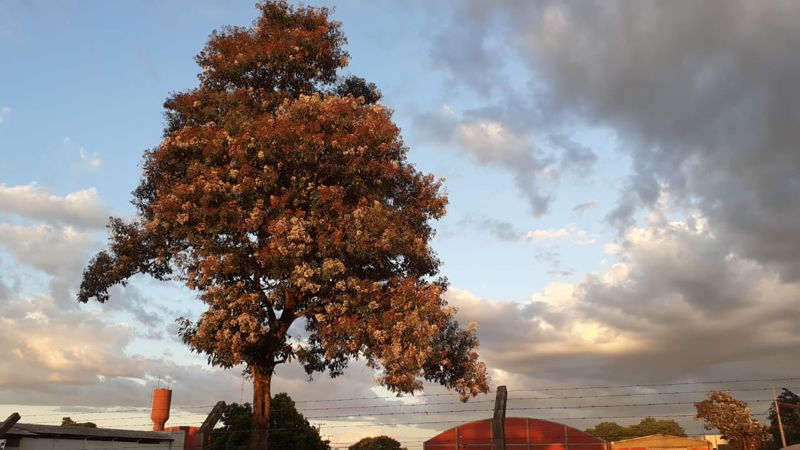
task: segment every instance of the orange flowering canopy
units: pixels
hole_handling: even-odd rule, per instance
[[[260,4],[261,15],[251,28],[230,28],[214,33],[197,59],[203,70],[198,88],[173,95],[166,103],[168,124],[162,144],[145,154],[143,180],[133,196],[139,215],[132,223],[112,218],[109,249],[96,255],[85,272],[78,300],[108,300],[108,288],[138,273],[185,282],[208,307],[197,322],[183,320],[182,337],[192,349],[207,354],[211,364],[226,367],[242,364],[260,373],[270,373],[276,364],[297,359],[309,374],[328,370],[333,377],[342,373],[349,359],[363,357],[370,366],[381,370],[380,382],[394,392],[414,392],[425,378],[456,390],[463,398],[488,390],[486,369],[474,351],[478,344],[474,328],[460,329],[442,296],[447,281],[438,275],[439,262],[429,245],[433,232],[431,221],[445,215],[446,199],[439,179],[419,172],[406,160],[406,149],[387,109],[377,103],[378,89],[358,78],[338,79],[337,70],[347,65],[343,34],[326,9],[289,7],[284,1]],[[299,319],[305,321],[305,333],[291,337],[289,327]]]

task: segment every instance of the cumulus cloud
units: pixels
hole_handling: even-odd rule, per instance
[[[39,220],[52,224],[62,224],[71,225],[83,228],[103,228],[107,222],[110,212],[109,208],[100,200],[95,189],[91,188],[70,193],[62,197],[51,193],[47,188],[34,183],[29,184],[10,186],[0,184],[0,212],[17,215],[27,219]]]
[[[796,2],[761,2],[753,0],[690,2],[558,2],[530,3],[508,0],[494,3],[494,8],[481,8],[471,1],[468,6],[454,8],[455,14],[479,23],[504,23],[504,40],[528,69],[530,92],[507,92],[508,96],[526,97],[535,107],[517,110],[528,120],[545,120],[605,127],[615,132],[634,165],[617,206],[608,216],[609,222],[622,228],[633,226],[637,211],[654,207],[668,191],[676,203],[686,208],[699,208],[731,250],[774,267],[787,279],[800,279],[800,241],[792,238],[800,231],[800,161],[799,140],[800,92],[793,86],[800,73],[800,63],[791,56],[800,42],[800,30],[792,20],[800,11]],[[450,56],[443,54],[439,64],[447,65]]]
[[[9,350],[6,361],[0,370],[0,389],[16,388],[21,389],[53,389],[49,385],[66,384],[85,384],[96,380],[96,374],[112,377],[132,375],[128,370],[129,363],[118,350],[130,339],[130,329],[124,325],[106,323],[99,317],[84,313],[66,312],[49,296],[34,296],[5,301],[0,337],[3,347]]]
[[[93,189],[72,193],[62,197],[52,195],[47,189],[32,184],[19,186],[0,186],[0,219],[15,219],[11,221],[0,220],[0,249],[4,257],[4,279],[0,279],[0,304],[3,310],[0,326],[0,346],[10,350],[0,371],[0,403],[83,403],[121,401],[139,390],[147,373],[158,374],[147,358],[127,353],[126,348],[134,337],[161,338],[165,329],[163,314],[155,314],[147,307],[144,296],[133,286],[117,289],[113,305],[102,310],[79,308],[74,295],[82,272],[90,256],[100,245],[91,231],[109,214]],[[129,323],[112,318],[115,312],[128,314],[134,320]],[[96,397],[87,393],[97,386]],[[14,279],[13,286],[5,284]]]
[[[534,216],[541,216],[547,212],[553,199],[553,192],[564,174],[589,174],[596,163],[596,156],[592,150],[561,134],[553,134],[542,138],[543,145],[534,145],[533,129],[521,123],[511,123],[492,111],[470,110],[458,117],[448,106],[436,114],[423,114],[416,118],[417,125],[427,138],[439,143],[459,149],[481,164],[499,168],[510,173],[518,190],[527,201]]]
[[[12,255],[19,267],[39,270],[50,278],[50,293],[64,308],[73,307],[75,302],[72,293],[75,281],[79,279],[83,266],[88,258],[88,251],[97,245],[91,235],[77,230],[71,227],[56,227],[48,225],[39,225],[27,226],[5,223],[0,223],[0,249],[4,249]]]
[[[158,377],[163,377],[179,388],[183,404],[212,404],[225,393],[229,396],[233,386],[239,388],[236,375],[209,370],[202,364],[177,364],[162,358],[142,356],[130,351],[128,347],[134,336],[134,325],[110,320],[106,313],[78,310],[66,311],[47,295],[22,296],[4,302],[4,314],[0,321],[0,345],[9,350],[0,369],[0,403],[33,405],[146,406],[149,399],[149,392]]]
[[[629,229],[617,250],[617,259],[605,272],[589,275],[579,283],[552,283],[524,304],[479,298],[468,292],[450,289],[448,300],[458,308],[461,321],[479,321],[482,353],[489,365],[529,380],[567,381],[580,384],[601,380],[620,383],[683,379],[707,379],[732,368],[751,376],[780,377],[800,369],[794,354],[800,338],[794,326],[800,306],[800,283],[781,279],[776,272],[752,259],[730,252],[702,219],[675,222],[653,215],[647,225]]]

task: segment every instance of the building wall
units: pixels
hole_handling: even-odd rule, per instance
[[[119,441],[85,440],[75,439],[58,439],[36,438],[21,438],[19,450],[79,450],[106,449],[111,450],[115,449],[136,450],[183,450],[183,442],[177,443],[173,441],[164,441],[157,443],[142,443]]]
[[[708,450],[712,448],[711,444],[705,440],[685,438],[683,437],[663,435],[654,435],[645,437],[628,439],[611,443],[611,450]]]
[[[721,434],[715,434],[713,435],[704,435],[704,439],[711,444],[712,449],[716,450],[722,445],[728,445],[728,440],[722,438]]]
[[[173,449],[194,450],[198,450],[198,443],[199,427],[189,426],[177,426],[173,427],[166,427],[166,432],[173,436],[175,440],[173,443]]]

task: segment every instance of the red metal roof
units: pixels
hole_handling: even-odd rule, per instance
[[[556,450],[606,450],[606,445],[604,441],[575,428],[562,424],[534,418],[506,418],[504,425],[506,446],[515,449]],[[445,431],[425,442],[424,450],[492,450],[492,440],[491,419],[486,419],[463,424]]]

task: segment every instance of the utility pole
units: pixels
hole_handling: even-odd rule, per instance
[[[778,422],[781,438],[783,448],[787,447],[787,445],[783,427],[780,409],[779,403],[777,400],[776,392],[774,387],[772,387],[773,400],[775,406],[775,410]]]
[[[507,391],[506,386],[498,386],[496,394],[496,399],[492,424],[493,450],[506,450],[505,442],[504,427],[507,398]]]

